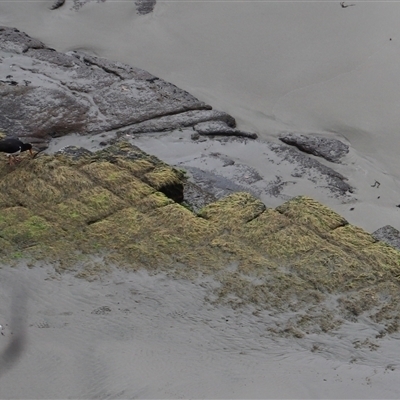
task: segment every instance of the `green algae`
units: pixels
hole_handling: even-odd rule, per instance
[[[274,209],[266,208],[262,202],[247,193],[236,193],[206,206],[196,214],[182,204],[176,203],[163,188],[184,185],[184,174],[124,142],[88,156],[74,159],[65,155],[43,155],[31,160],[27,155],[18,166],[0,165],[0,259],[4,263],[23,258],[54,263],[60,271],[75,271],[76,276],[87,279],[107,273],[112,263],[130,269],[162,270],[181,278],[192,279],[197,276],[211,274],[220,284],[214,291],[214,301],[236,307],[246,304],[282,311],[303,312],[303,317],[295,319],[284,329],[296,336],[302,332],[337,329],[341,319],[326,316],[339,314],[343,319],[353,320],[365,316],[385,325],[389,333],[399,326],[400,304],[400,253],[392,247],[377,241],[368,233],[350,224],[331,209],[307,197],[297,197]],[[91,259],[95,255],[101,255],[101,261]],[[234,270],[228,269],[231,264],[236,266]]]

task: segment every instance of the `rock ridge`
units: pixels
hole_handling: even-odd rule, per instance
[[[115,62],[79,52],[60,53],[17,29],[2,26],[0,30],[0,72],[7,79],[0,81],[0,128],[9,136],[36,138],[35,142],[44,147],[52,137],[62,136],[70,133],[93,134],[121,129],[137,133],[171,130],[208,122],[226,124],[225,134],[241,135],[240,131],[235,130],[235,119],[224,112],[213,110],[211,106],[199,100],[186,91],[145,71],[119,62]]]

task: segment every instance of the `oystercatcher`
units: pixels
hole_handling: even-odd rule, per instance
[[[32,145],[29,143],[24,143],[18,139],[12,138],[7,138],[9,139],[0,140],[0,152],[2,152],[6,153],[9,158],[9,164],[12,165],[16,158],[16,156],[20,154],[20,153],[28,150],[32,156]]]

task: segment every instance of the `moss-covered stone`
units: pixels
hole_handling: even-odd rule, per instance
[[[392,247],[377,241],[368,233],[352,225],[332,210],[307,197],[297,197],[275,209],[266,208],[262,202],[247,193],[236,193],[206,206],[196,214],[173,199],[166,188],[174,187],[177,192],[184,182],[183,174],[155,158],[126,143],[119,143],[99,152],[78,157],[63,155],[43,155],[31,160],[28,155],[15,167],[0,163],[0,261],[9,262],[24,258],[52,261],[60,269],[75,269],[77,276],[87,279],[106,272],[112,263],[131,269],[144,268],[162,270],[179,277],[194,278],[200,274],[211,274],[221,283],[214,293],[214,301],[238,306],[251,303],[258,307],[300,313],[298,318],[292,318],[282,330],[289,332],[324,331],[338,327],[341,318],[353,320],[363,316],[385,325],[387,332],[394,332],[400,324],[400,253]],[[93,255],[101,255],[102,261],[93,261]]]

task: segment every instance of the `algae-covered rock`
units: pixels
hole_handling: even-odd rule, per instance
[[[218,281],[213,293],[213,301],[236,307],[250,303],[259,308],[287,312],[290,316],[282,334],[298,336],[337,328],[343,320],[355,321],[359,318],[369,318],[380,324],[387,333],[395,332],[399,326],[400,304],[400,252],[357,227],[351,225],[337,213],[308,197],[297,197],[274,209],[268,208],[259,200],[248,193],[238,192],[206,205],[197,214],[178,202],[182,201],[184,180],[183,174],[154,157],[127,143],[119,143],[92,154],[76,148],[54,155],[39,154],[34,160],[27,154],[16,167],[0,162],[0,260],[9,263],[21,258],[39,261],[45,260],[55,263],[58,270],[79,268],[78,276],[88,279],[94,274],[104,273],[114,264],[130,269],[142,268],[165,271],[178,277],[190,279],[209,274]],[[102,257],[102,265],[88,262],[93,255]],[[295,319],[292,312],[300,313]]]

